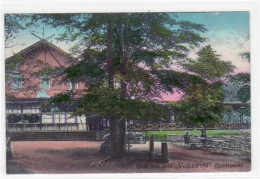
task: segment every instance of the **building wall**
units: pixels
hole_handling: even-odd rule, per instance
[[[16,71],[9,72],[15,74],[22,74],[22,89],[12,89],[12,84],[6,84],[6,90],[7,96],[14,96],[18,98],[35,98],[39,92],[41,88],[41,78],[40,73],[43,69],[50,68],[68,67],[74,63],[75,59],[71,58],[67,55],[56,49],[49,46],[45,44],[48,49],[46,53],[44,48],[40,46],[32,50],[24,55],[24,62],[18,67]],[[61,81],[62,77],[51,75],[50,78],[50,89],[45,90],[47,94],[51,97],[63,92],[66,92],[70,87],[70,81]],[[78,89],[84,89],[84,84],[79,82]]]
[[[54,75],[50,76],[50,89],[42,89],[41,82],[41,73],[43,69],[53,69],[61,67],[68,67],[73,64],[75,60],[57,48],[50,45],[46,42],[38,43],[38,46],[33,45],[26,50],[27,52],[22,53],[24,59],[21,65],[17,66],[16,70],[7,72],[10,76],[13,74],[18,74],[22,76],[22,87],[19,89],[13,89],[12,85],[12,81],[6,83],[6,95],[8,101],[8,97],[13,97],[17,98],[17,101],[24,99],[28,100],[37,98],[39,93],[43,90],[47,97],[52,97],[60,93],[67,92],[70,88],[70,81],[62,81],[62,77]],[[19,105],[11,105],[7,106],[6,111],[7,118],[10,114],[10,118],[16,118],[15,121],[20,117],[22,119],[27,118],[33,115],[41,116],[41,123],[86,123],[86,118],[83,116],[78,116],[74,118],[70,118],[70,113],[65,113],[57,112],[53,114],[47,113],[43,113],[40,109],[40,104],[36,104],[38,103],[23,106],[23,110],[22,111],[20,103],[16,103]],[[80,90],[84,88],[84,83],[78,83],[78,89],[74,90]],[[12,61],[12,58],[7,59]]]

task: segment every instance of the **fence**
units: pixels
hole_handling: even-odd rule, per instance
[[[27,123],[23,124],[19,123],[8,123],[8,131],[11,132],[49,132],[47,131],[62,132],[85,131],[89,131],[89,127],[88,124],[84,123]],[[195,128],[190,127],[186,127],[179,124],[173,123],[135,123],[137,124],[132,124],[127,126],[127,130],[130,131],[158,131],[177,130],[191,130]],[[232,129],[247,129],[251,128],[250,123],[222,123],[218,126],[208,127],[208,129],[225,129],[223,130]],[[196,129],[203,129],[203,127],[196,127]]]
[[[190,130],[194,129],[193,127],[189,127],[183,126],[179,124],[173,123],[135,123],[137,124],[128,125],[128,128],[126,128],[130,131],[156,131],[181,130]],[[225,129],[223,130],[232,129],[247,129],[251,128],[250,123],[222,123],[218,126],[207,127],[209,128],[207,129]],[[203,129],[203,127],[196,127],[196,129]]]
[[[8,123],[8,131],[11,132],[64,132],[83,131],[89,131],[88,125],[85,123],[45,123],[27,123],[23,124],[19,123]]]

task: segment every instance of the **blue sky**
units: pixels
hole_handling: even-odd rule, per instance
[[[210,44],[217,53],[221,55],[221,59],[225,60],[232,61],[233,64],[237,66],[237,71],[241,71],[250,72],[250,64],[246,61],[241,59],[239,54],[250,50],[250,41],[249,37],[250,31],[250,16],[248,12],[214,12],[212,13],[177,13],[178,19],[183,20],[188,20],[196,23],[203,24],[209,30],[202,35],[207,38],[207,42],[204,44]]]
[[[249,22],[250,17],[248,12],[208,12],[206,13],[177,13],[177,19],[182,20],[186,20],[204,25],[208,30],[207,32],[202,34],[203,36],[207,38],[205,45],[210,44],[217,53],[217,54],[221,55],[221,59],[230,61],[237,67],[237,71],[241,71],[250,72],[250,64],[246,61],[241,59],[239,54],[250,50],[250,41],[249,36],[250,28]],[[5,52],[5,56],[8,57],[17,52],[38,41],[39,39],[33,36],[28,30],[23,30],[15,40],[19,44],[12,48],[8,48]],[[55,39],[50,41],[66,51],[73,45],[72,43],[58,42],[57,43]],[[57,34],[62,30],[58,29],[45,28],[45,38],[53,34]],[[30,29],[36,32],[34,33],[41,37],[42,27],[37,29]],[[195,58],[195,53],[197,49],[195,51],[191,52],[190,56]]]

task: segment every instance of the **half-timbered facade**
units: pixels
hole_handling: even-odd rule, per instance
[[[60,93],[66,92],[70,90],[84,90],[84,83],[74,83],[68,80],[64,80],[58,75],[54,75],[56,70],[68,67],[77,61],[63,50],[44,39],[43,39],[18,53],[13,56],[6,59],[6,114],[8,123],[86,123],[86,118],[83,116],[78,116],[72,117],[70,116],[72,109],[58,106],[46,109],[42,109],[41,106],[48,101],[47,100]]]

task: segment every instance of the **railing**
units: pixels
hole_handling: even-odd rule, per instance
[[[135,123],[137,124],[129,125],[128,126],[127,130],[132,131],[150,131],[171,130],[183,130],[186,128],[178,124],[174,123]]]
[[[88,124],[84,123],[23,123],[25,124],[19,123],[8,123],[8,131],[11,132],[46,132],[50,131],[59,132],[85,131],[89,131],[89,129]],[[132,124],[127,126],[127,130],[130,131],[158,131],[177,130],[189,130],[194,129],[194,128],[182,126],[182,125],[174,123],[135,123],[137,124]],[[209,127],[208,129],[249,129],[250,127],[250,123],[222,123],[218,126]],[[204,129],[201,127],[196,127],[196,129]]]
[[[250,123],[223,123],[218,127],[221,129],[247,129],[251,128]]]
[[[189,130],[194,129],[194,128],[183,126],[179,124],[173,123],[137,123],[135,124],[130,124],[127,126],[127,130],[132,131],[158,131],[175,130]],[[222,123],[218,126],[207,127],[209,128],[207,129],[247,129],[251,128],[250,123]],[[196,127],[196,129],[203,129],[203,127]]]
[[[25,124],[19,123],[8,123],[8,132],[49,132],[64,132],[83,131],[88,131],[88,125],[85,123],[23,123]]]

